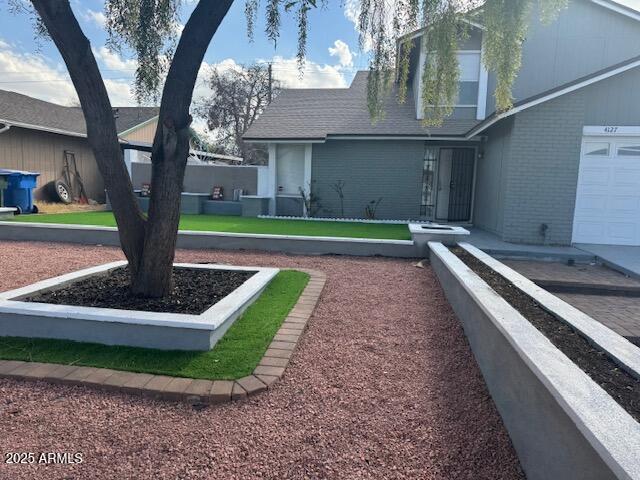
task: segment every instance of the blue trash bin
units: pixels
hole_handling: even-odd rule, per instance
[[[14,207],[18,209],[19,213],[37,213],[37,209],[33,203],[33,189],[35,189],[37,184],[37,177],[41,174],[32,172],[4,169],[0,169],[0,175],[6,179],[7,183],[6,187],[3,193],[4,206],[9,207]]]

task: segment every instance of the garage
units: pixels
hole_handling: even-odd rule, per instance
[[[624,245],[640,246],[640,127],[586,127],[582,143],[574,218],[573,243]]]

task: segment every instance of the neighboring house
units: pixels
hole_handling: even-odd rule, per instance
[[[303,213],[298,189],[303,188],[321,204],[320,216],[339,216],[342,207],[333,186],[344,181],[344,208],[346,217],[363,217],[366,204],[381,197],[377,218],[418,219],[469,224],[496,234],[506,241],[547,244],[596,243],[640,245],[640,26],[640,12],[610,0],[571,0],[569,7],[550,25],[542,25],[534,12],[523,50],[523,65],[513,89],[515,101],[513,109],[496,115],[493,94],[496,79],[481,66],[483,26],[474,25],[458,56],[461,69],[459,101],[454,113],[441,127],[424,130],[420,120],[420,73],[426,54],[419,51],[421,31],[413,33],[416,43],[411,64],[411,92],[406,103],[400,106],[393,97],[388,100],[384,119],[372,125],[366,105],[366,72],[358,72],[349,89],[284,90],[245,134],[245,141],[269,143],[270,213],[287,215]]]
[[[76,107],[66,107],[29,97],[18,93],[0,90],[0,152],[0,168],[16,169],[39,172],[38,187],[35,193],[37,199],[43,196],[42,186],[61,177],[63,170],[65,151],[73,153],[88,196],[100,202],[105,200],[104,184],[92,152],[86,138],[86,125],[81,109]],[[154,107],[118,107],[115,113],[117,130],[122,143],[133,142],[152,143],[155,132],[158,110]]]

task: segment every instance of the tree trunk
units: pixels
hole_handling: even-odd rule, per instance
[[[140,209],[123,159],[112,109],[107,92],[88,40],[82,31],[67,0],[32,0],[33,4],[64,60],[81,103],[87,126],[87,136],[106,186],[119,230],[121,245],[129,263],[132,293],[146,297],[161,297],[170,293],[172,286],[172,270],[180,213],[180,201],[189,145],[191,117],[189,113],[195,82],[205,54],[213,36],[234,0],[203,0],[198,3],[184,28],[165,82],[160,109],[159,120],[152,151],[152,188],[148,215],[146,220]]]
[[[172,288],[172,276],[173,262],[180,216],[180,204],[186,161],[189,151],[189,124],[179,129],[170,124],[164,124],[157,127],[163,144],[152,152],[152,189],[148,215],[149,219],[146,232],[143,253],[137,274],[132,283],[132,290],[135,295],[147,297],[158,297],[168,295]]]
[[[80,101],[86,122],[88,142],[93,152],[111,202],[119,233],[121,247],[135,275],[141,257],[144,243],[145,221],[143,214],[134,195],[132,184],[123,159],[123,153],[120,147],[113,112],[107,92],[88,40],[82,31],[67,1],[32,0],[33,5],[64,60]]]
[[[204,56],[213,36],[232,4],[233,0],[203,1],[196,6],[184,28],[164,85],[159,117],[159,125],[155,135],[152,153],[152,187],[143,252],[137,273],[132,282],[132,290],[137,296],[158,297],[168,295],[172,288],[172,270],[179,223],[181,195],[189,147],[191,117],[189,113],[195,84]]]

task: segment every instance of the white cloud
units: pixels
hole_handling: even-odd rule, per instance
[[[360,34],[359,22],[360,10],[361,12],[360,4],[360,0],[346,0],[344,3],[344,15],[348,20],[354,24],[354,29]],[[365,52],[371,51],[372,47],[372,41],[370,37],[369,38],[365,38],[364,45],[362,46]]]
[[[63,65],[55,65],[46,58],[40,55],[19,52],[9,44],[0,39],[0,69],[3,73],[0,88],[13,91],[62,105],[76,104],[78,100],[72,83]],[[130,82],[126,80],[113,79],[104,81],[113,105],[121,106],[136,105],[131,93]]]
[[[343,41],[338,39],[334,42],[334,46],[328,49],[331,56],[337,56],[341,66],[346,67],[353,67],[353,55],[350,49],[348,44]]]
[[[344,5],[344,15],[348,20],[354,24],[354,28],[359,35],[360,33],[359,22],[359,18],[361,10],[361,0],[345,0]],[[395,7],[396,5],[395,0],[389,0],[391,1],[385,2],[386,14],[384,18],[384,23],[388,34],[391,34],[393,30],[393,24]],[[370,35],[366,35],[362,47],[365,52],[370,52],[373,48],[373,40]]]
[[[103,64],[108,70],[115,70],[132,73],[137,67],[137,62],[132,59],[123,59],[118,53],[110,51],[105,45],[97,49],[93,48],[93,52],[97,60]]]
[[[280,81],[284,88],[344,88],[348,86],[347,81],[340,65],[335,65],[321,64],[308,60],[305,63],[302,72],[299,70],[296,58],[284,58],[277,56],[273,58],[273,66],[274,78]]]
[[[103,12],[95,11],[88,9],[83,16],[86,20],[92,22],[101,28],[104,28],[106,24],[106,18]]]

